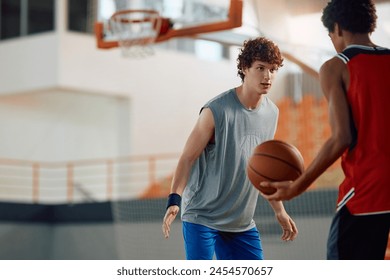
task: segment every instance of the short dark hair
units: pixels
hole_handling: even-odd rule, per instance
[[[341,29],[354,33],[371,33],[375,30],[377,17],[376,13],[376,9],[374,4],[372,0],[331,0],[324,9],[321,20],[330,33],[334,31],[335,22],[339,25]]]
[[[254,39],[246,40],[240,50],[237,60],[238,74],[243,82],[245,76],[243,72],[245,68],[250,68],[255,61],[258,60],[271,64],[276,64],[278,68],[283,67],[283,59],[280,52],[279,48],[275,43],[268,39],[264,37],[259,37]]]

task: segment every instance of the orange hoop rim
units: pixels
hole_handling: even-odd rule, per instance
[[[159,12],[154,10],[140,9],[128,9],[126,10],[121,10],[114,13],[110,18],[110,20],[117,22],[128,23],[133,23],[146,22],[151,20],[152,18],[153,17],[147,18],[142,19],[144,20],[136,19],[124,19],[122,18],[118,19],[117,17],[121,15],[129,14],[134,13],[142,13],[147,14],[154,15],[156,19],[159,18],[160,18],[160,16]]]

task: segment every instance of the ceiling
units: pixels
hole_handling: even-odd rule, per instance
[[[310,13],[314,13],[321,12],[322,10],[326,5],[329,1],[330,0],[293,0],[295,1],[289,0],[283,0],[288,8],[290,14],[293,15],[300,15]],[[390,3],[390,0],[374,0],[374,3],[378,4],[387,2]],[[266,1],[264,1],[260,0],[259,3],[263,2],[264,5]]]
[[[251,0],[243,0],[244,6],[242,27],[229,31],[206,34],[201,34],[201,38],[218,42],[229,45],[241,45],[244,40],[250,37],[259,36],[265,36],[273,40],[278,43],[281,49],[292,54],[317,70],[323,62],[335,53],[333,46],[328,38],[327,33],[320,19],[322,10],[330,0]],[[377,5],[377,13],[378,17],[377,28],[372,35],[372,39],[376,44],[384,46],[390,46],[390,0],[373,0]]]

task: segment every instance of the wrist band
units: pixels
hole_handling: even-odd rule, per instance
[[[181,196],[179,194],[175,193],[171,193],[170,195],[169,193],[167,205],[166,209],[167,209],[171,206],[176,205],[180,207],[181,205]]]

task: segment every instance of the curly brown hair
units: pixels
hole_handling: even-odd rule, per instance
[[[258,60],[271,64],[277,65],[277,69],[283,66],[283,59],[280,52],[279,48],[275,43],[268,39],[264,37],[259,37],[254,39],[246,40],[240,50],[237,60],[238,76],[240,76],[243,82],[245,77],[243,70],[251,67],[253,63]]]

